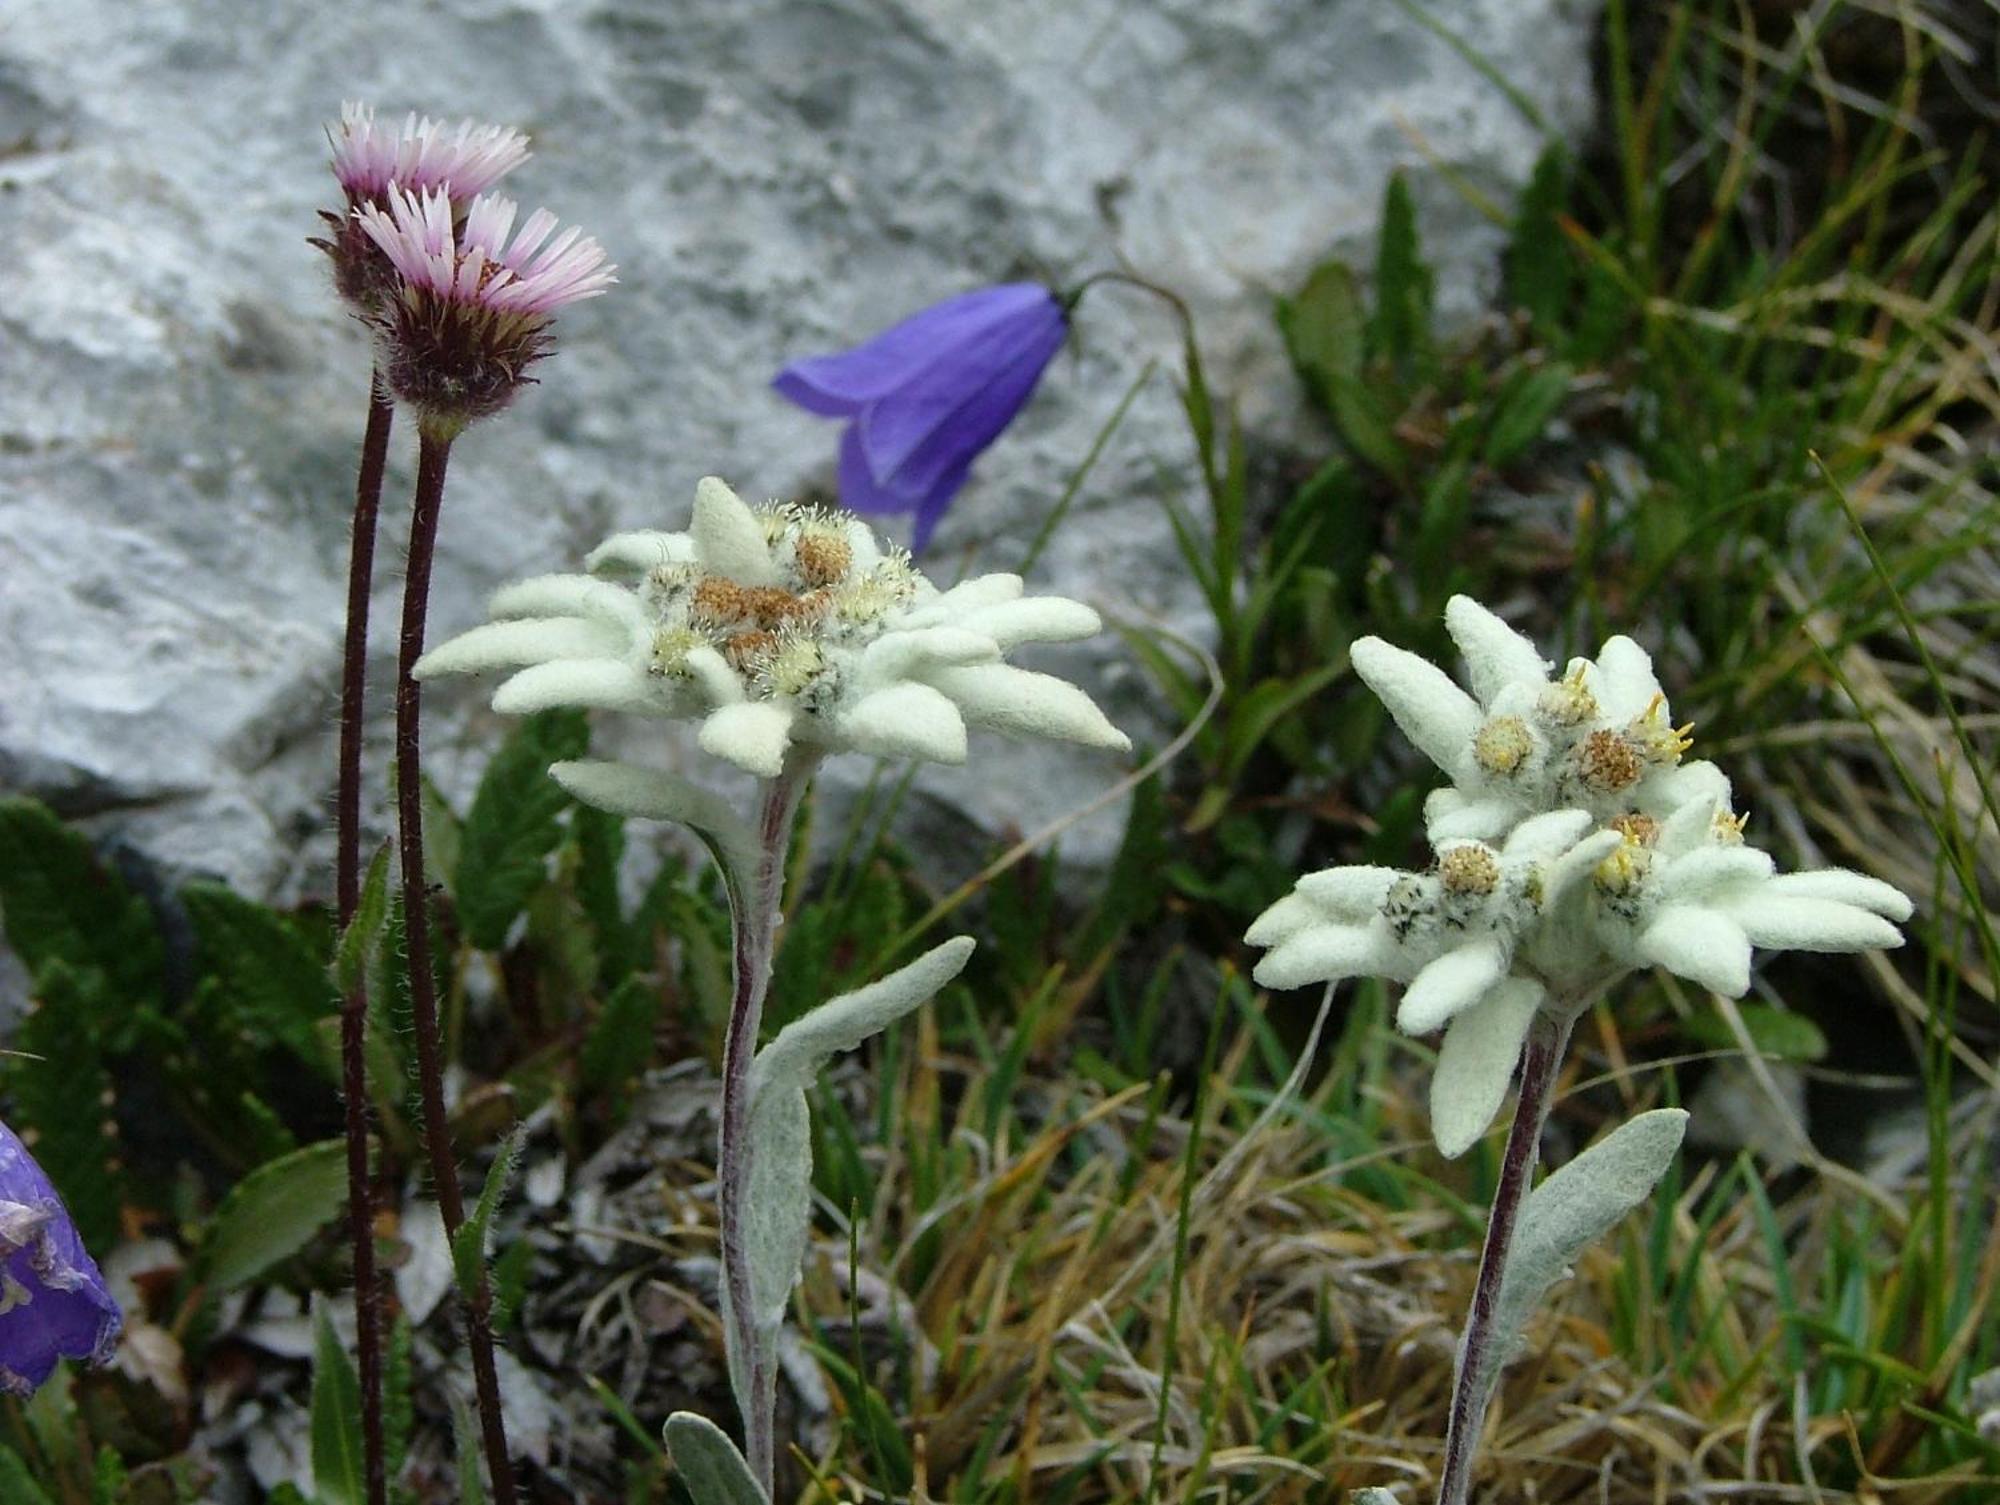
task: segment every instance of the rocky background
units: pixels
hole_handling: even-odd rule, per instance
[[[1270,300],[1329,252],[1367,258],[1386,174],[1411,170],[1445,309],[1469,317],[1492,279],[1499,232],[1447,178],[1508,205],[1544,136],[1439,30],[1498,70],[1564,136],[1587,127],[1592,4],[1575,0],[756,0],[355,0],[335,6],[299,0],[10,0],[0,19],[0,771],[0,787],[35,794],[166,876],[215,875],[260,896],[313,897],[325,889],[347,516],[370,356],[305,240],[334,198],[322,127],[346,98],[524,126],[536,151],[506,190],[596,234],[621,268],[618,289],[561,317],[561,351],[516,411],[473,432],[456,448],[432,613],[434,640],[476,621],[495,583],[570,563],[612,528],[681,525],[697,477],[713,470],[752,495],[830,486],[836,429],[777,400],[765,385],[784,359],[848,344],[925,303],[984,282],[1029,274],[1063,282],[1120,260],[1193,300],[1214,372],[1258,426],[1288,425],[1294,397],[1269,318]],[[1198,626],[1155,497],[1196,490],[1174,392],[1175,327],[1139,294],[1100,289],[1024,420],[987,456],[932,548],[934,573],[1013,567],[1101,425],[1148,360],[1162,363],[1036,572],[1041,587]],[[1117,771],[1050,748],[925,773],[928,801],[991,829],[1035,827],[1104,788]],[[476,775],[492,721],[475,686],[434,690],[433,770],[452,788]],[[387,687],[411,436],[404,425],[392,460],[376,615],[375,689]],[[1144,690],[1108,636],[1077,669],[1129,724],[1144,713]],[[386,766],[388,695],[377,693],[372,766]]]

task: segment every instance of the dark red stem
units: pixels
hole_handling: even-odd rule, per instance
[[[405,905],[406,954],[427,1154],[446,1232],[454,1240],[464,1222],[464,1205],[446,1111],[441,1035],[430,947],[428,893],[424,860],[420,733],[421,689],[412,672],[424,649],[428,595],[451,439],[420,425],[419,463],[405,581],[396,698],[396,754],[400,868]],[[515,1505],[516,1491],[501,1410],[491,1322],[491,1290],[482,1264],[476,1289],[467,1305],[467,1328],[482,1435],[495,1505]]]
[[[1466,1505],[1470,1476],[1494,1379],[1506,1356],[1492,1352],[1492,1325],[1521,1208],[1533,1179],[1541,1133],[1551,1104],[1552,1092],[1571,1028],[1568,1019],[1538,1013],[1530,1028],[1523,1057],[1516,1110],[1506,1145],[1500,1179],[1492,1205],[1472,1303],[1458,1355],[1437,1505]]]
[[[394,406],[375,372],[361,453],[351,531],[350,562],[342,677],[336,807],[336,890],[338,921],[343,931],[355,916],[360,888],[360,814],[363,705],[375,537]],[[369,1505],[386,1505],[387,1487],[382,1417],[381,1292],[374,1245],[374,1204],[369,1157],[369,1125],[365,1047],[367,996],[362,982],[341,1000],[341,1049],[349,1191],[350,1226],[356,1297],[357,1341],[366,1492]]]

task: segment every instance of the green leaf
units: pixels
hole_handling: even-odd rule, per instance
[[[579,1062],[579,1093],[589,1095],[621,1096],[623,1088],[650,1063],[660,1003],[659,988],[643,977],[630,977],[611,993],[585,1042]]]
[[[695,1505],[769,1505],[766,1497],[734,1443],[714,1424],[694,1413],[676,1412],[667,1419],[662,1436],[677,1472]]]
[[[318,1142],[260,1166],[239,1181],[213,1215],[194,1261],[199,1278],[216,1292],[238,1287],[302,1248],[341,1211],[347,1195],[345,1141],[337,1139]]]
[[[35,1006],[19,1026],[12,1044],[20,1054],[0,1058],[0,1071],[14,1100],[14,1128],[30,1137],[35,1156],[63,1198],[87,1245],[102,1250],[116,1237],[122,1193],[117,1136],[110,1109],[113,1087],[102,1056],[97,1022],[108,1009],[109,981],[97,970],[78,971],[58,960],[47,963],[35,979]]]
[[[592,806],[579,804],[572,811],[569,822],[570,838],[577,851],[574,880],[578,901],[596,936],[600,986],[611,990],[622,983],[638,963],[621,903],[619,876],[625,850],[625,823],[622,818]]]
[[[456,899],[465,934],[473,944],[490,952],[504,947],[508,930],[546,876],[547,859],[563,836],[559,818],[571,799],[547,774],[552,763],[581,758],[588,749],[588,724],[582,712],[566,709],[543,712],[527,719],[501,747],[484,774],[465,823],[457,866]]]
[[[524,1297],[533,1262],[534,1247],[526,1238],[510,1243],[493,1263],[491,1324],[495,1334],[505,1334],[512,1324]]]
[[[112,1050],[123,1049],[130,1010],[142,1002],[156,1001],[162,990],[162,950],[157,922],[148,906],[117,876],[99,863],[82,835],[63,826],[48,808],[28,798],[0,798],[0,921],[12,946],[31,975],[38,973],[52,960],[77,969],[97,968],[110,984],[104,998],[115,1005],[102,1022],[107,1032],[102,1043]]]
[[[1822,1060],[1829,1050],[1828,1040],[1815,1022],[1802,1014],[1764,1004],[1752,1002],[1736,1005],[1752,1043],[1760,1053],[1788,1061],[1811,1062]],[[1734,1052],[1740,1043],[1727,1021],[1712,1012],[1692,1016],[1685,1022],[1685,1031],[1692,1040],[1711,1048]]]
[[[1422,257],[1414,203],[1402,173],[1392,174],[1386,188],[1375,272],[1375,306],[1366,327],[1369,354],[1390,363],[1397,379],[1405,385],[1428,378],[1432,368],[1431,325],[1435,275]]]
[[[53,1500],[38,1484],[20,1455],[4,1445],[0,1445],[0,1500],[5,1500],[8,1505],[54,1505]]]
[[[333,970],[336,987],[344,997],[352,995],[368,981],[369,970],[380,951],[387,925],[389,910],[391,844],[386,839],[379,847],[370,863],[360,890],[354,916],[337,941]]]
[[[1570,193],[1568,154],[1560,142],[1552,142],[1541,154],[1518,204],[1505,261],[1505,296],[1512,306],[1526,311],[1537,334],[1546,340],[1554,335],[1565,312],[1574,275],[1573,252],[1560,224]]]
[[[890,1406],[877,1389],[849,1363],[824,1345],[814,1345],[815,1355],[834,1380],[845,1401],[850,1423],[889,1477],[880,1482],[894,1495],[909,1492],[914,1478],[913,1458]]]
[[[452,1406],[458,1485],[458,1505],[485,1505],[488,1498],[482,1468],[481,1442],[478,1426],[471,1409],[461,1397],[453,1395]]]
[[[1352,270],[1338,261],[1326,261],[1314,269],[1296,297],[1278,302],[1277,318],[1290,358],[1318,401],[1328,405],[1329,384],[1334,378],[1359,379],[1365,354],[1366,318],[1358,282]]]
[[[128,1483],[128,1473],[121,1455],[110,1444],[101,1444],[97,1453],[92,1484],[91,1505],[123,1505],[124,1493]]]
[[[456,1277],[461,1292],[469,1301],[475,1295],[483,1272],[490,1230],[520,1158],[525,1140],[525,1128],[517,1127],[501,1144],[487,1173],[480,1196],[470,1217],[461,1225],[452,1241],[452,1252]]]
[[[320,1505],[366,1505],[360,1387],[356,1373],[333,1327],[324,1303],[314,1304],[315,1360],[310,1402],[311,1459],[315,1494]]]
[[[1505,466],[1541,438],[1548,424],[1569,396],[1573,376],[1567,365],[1551,364],[1522,374],[1503,388],[1487,432],[1484,451],[1486,461],[1493,466]]]
[[[399,1316],[389,1330],[383,1365],[382,1394],[383,1446],[386,1476],[393,1481],[400,1473],[408,1456],[414,1423],[413,1332],[407,1317]]]
[[[322,961],[286,918],[217,884],[191,884],[180,893],[196,929],[204,971],[215,981],[224,1027],[248,1034],[256,1046],[268,1041],[281,1044],[299,1059],[330,1078],[337,1067],[322,1048],[318,1022],[337,1011],[338,1001]]]

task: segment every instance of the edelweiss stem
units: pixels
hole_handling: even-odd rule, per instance
[[[441,1037],[430,948],[428,895],[424,857],[420,739],[421,688],[412,671],[423,652],[431,571],[452,435],[421,425],[417,480],[404,591],[396,702],[396,757],[400,868],[405,907],[406,953],[427,1154],[447,1236],[454,1240],[465,1220],[462,1193],[446,1114]],[[482,1260],[475,1291],[467,1304],[467,1328],[483,1442],[496,1505],[514,1505],[516,1493],[502,1416],[491,1325],[491,1292]]]
[[[756,871],[730,875],[734,938],[733,995],[724,1048],[718,1180],[722,1278],[727,1291],[728,1344],[740,1360],[743,1379],[738,1399],[744,1423],[746,1460],[768,1499],[774,1497],[776,1379],[758,1341],[744,1229],[751,1145],[747,1136],[750,1078],[782,910],[783,884],[793,822],[810,770],[788,764],[777,777],[765,782],[757,829]]]
[[[336,891],[338,922],[343,931],[354,918],[360,892],[360,806],[363,705],[373,561],[378,513],[394,406],[377,373],[373,372],[353,510],[341,697],[336,809]],[[365,1042],[367,1003],[365,984],[359,983],[341,1002],[341,1048],[349,1191],[350,1226],[356,1297],[357,1345],[366,1492],[369,1505],[386,1505],[386,1458],[383,1437],[379,1278],[375,1261],[374,1212],[368,1148],[368,1114]]]
[[[1522,1060],[1517,1105],[1491,1210],[1473,1297],[1458,1355],[1437,1505],[1466,1505],[1472,1462],[1477,1450],[1496,1368],[1507,1356],[1491,1352],[1493,1322],[1520,1211],[1533,1180],[1540,1138],[1551,1104],[1552,1091],[1571,1030],[1572,1014],[1556,1018],[1540,1012],[1531,1025]]]

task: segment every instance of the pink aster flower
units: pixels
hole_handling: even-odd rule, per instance
[[[392,189],[423,193],[435,190],[446,196],[455,215],[529,156],[527,137],[513,128],[464,120],[454,126],[411,113],[400,127],[378,122],[370,105],[346,103],[338,126],[328,128],[333,170],[345,196],[344,210],[321,212],[330,229],[328,237],[313,240],[334,262],[336,291],[361,316],[369,319],[396,290],[396,273],[356,221],[354,212],[366,206],[388,209]]]
[[[411,112],[400,129],[377,123],[372,106],[345,102],[338,132],[329,128],[334,173],[353,204],[381,200],[392,185],[416,192],[439,188],[460,203],[486,191],[529,156],[527,136],[513,128],[462,120],[455,127]]]
[[[599,243],[573,227],[556,235],[557,220],[539,209],[514,231],[515,202],[485,195],[474,199],[459,225],[448,193],[435,189],[419,194],[390,187],[387,210],[371,203],[356,208],[355,221],[401,279],[398,295],[382,303],[374,319],[383,342],[383,370],[392,392],[417,408],[424,421],[452,430],[502,409],[526,380],[526,368],[551,352],[551,316],[566,304],[602,294],[616,279]]]

